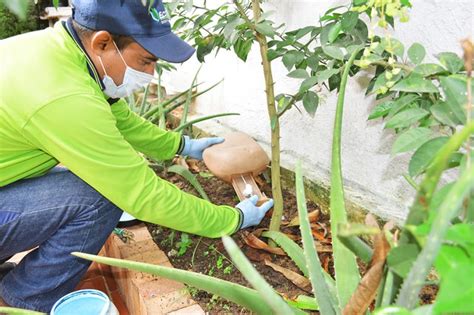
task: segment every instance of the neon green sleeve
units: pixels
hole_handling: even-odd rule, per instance
[[[116,126],[122,134],[127,142],[128,142],[138,151],[157,160],[164,160],[171,159],[177,152],[180,142],[181,137],[179,133],[164,130],[139,116],[130,110],[125,100],[121,99],[111,106],[111,110],[117,121]]]
[[[139,155],[126,139],[139,138],[136,134],[124,136],[116,126],[116,119],[107,103],[99,97],[87,95],[72,95],[54,101],[44,106],[33,114],[23,127],[24,134],[36,146],[52,156],[120,208],[139,219],[186,232],[209,237],[218,237],[231,234],[240,226],[241,216],[238,210],[229,206],[217,206],[207,201],[181,191],[176,186],[156,176],[143,157]],[[157,156],[165,156],[174,150],[176,141],[164,136],[164,144],[157,144],[155,148],[163,150],[166,154],[157,152]]]

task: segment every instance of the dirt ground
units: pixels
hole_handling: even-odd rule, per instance
[[[249,287],[250,285],[232,263],[228,256],[220,239],[212,239],[191,235],[186,235],[182,238],[183,233],[148,223],[148,228],[158,246],[167,253],[171,263],[176,268],[202,273]],[[283,296],[292,299],[300,295],[312,296],[311,289],[306,287],[302,289],[294,284],[280,273],[265,264],[265,260],[280,266],[302,274],[289,257],[269,253],[263,250],[253,248],[247,245],[244,240],[247,233],[252,232],[258,235],[262,228],[269,226],[271,210],[258,227],[250,228],[238,232],[231,236],[260,273],[273,288]],[[193,172],[212,202],[216,204],[236,205],[239,201],[231,185],[211,175],[202,163],[198,163],[192,166]],[[329,217],[320,211],[317,219],[313,221],[313,229],[321,263],[327,271],[333,274],[333,266]],[[249,313],[250,311],[221,298],[195,288],[188,287],[189,292],[205,311],[215,314],[230,313],[234,314]],[[284,209],[283,222],[288,222],[297,215],[296,197],[293,192],[283,190]],[[159,176],[175,184],[181,189],[195,195],[199,195],[190,184],[180,176],[172,173],[159,172]],[[423,303],[432,303],[437,290],[437,286],[428,286],[423,291],[421,295]],[[295,238],[296,242],[301,245],[299,227],[286,227],[282,225],[281,231]],[[258,181],[260,188],[267,196],[271,196],[271,187],[261,175]],[[319,210],[318,206],[310,201],[307,201],[308,213]],[[362,274],[366,268],[365,264],[359,264]],[[260,236],[260,240],[268,240]]]

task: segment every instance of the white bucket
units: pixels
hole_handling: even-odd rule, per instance
[[[72,292],[59,299],[53,306],[50,314],[53,315],[120,315],[117,309],[106,294],[101,291],[93,289],[85,289]]]

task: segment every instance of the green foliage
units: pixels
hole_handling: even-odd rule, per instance
[[[3,39],[20,34],[37,30],[40,28],[40,24],[38,14],[38,10],[35,4],[29,1],[13,1],[9,0],[4,2],[0,1],[0,40]]]
[[[338,229],[340,224],[347,223],[347,215],[345,207],[341,163],[341,146],[342,128],[343,108],[345,95],[345,91],[350,69],[359,51],[355,50],[346,64],[344,70],[340,87],[339,92],[334,123],[332,150],[331,175],[330,207],[331,209],[331,229],[332,235],[338,235]],[[339,303],[341,306],[346,304],[349,300],[356,287],[360,277],[355,255],[341,243],[337,237],[332,240],[333,247],[334,265],[336,277],[336,284]]]
[[[295,263],[304,275],[307,277],[309,276],[308,268],[307,267],[303,250],[296,243],[283,233],[274,231],[267,231],[262,234],[262,236],[270,238],[282,248]]]
[[[400,294],[397,300],[397,304],[411,309],[415,307],[418,301],[418,294],[422,286],[423,281],[426,277],[442,245],[449,227],[447,223],[457,216],[465,197],[474,187],[474,163],[469,169],[460,176],[458,180],[449,191],[435,214],[427,240],[405,280],[401,289]],[[456,304],[451,305],[443,302],[447,301],[452,303],[452,300],[447,300],[447,296],[439,302],[437,307],[446,310],[446,307],[452,311],[474,311],[474,303],[472,303],[472,294],[474,291],[474,285],[470,285],[459,287],[453,292],[448,293],[448,297],[454,297],[457,292],[456,300]],[[471,236],[468,229],[464,237],[469,237],[464,240],[462,233],[455,235],[463,242],[468,243]],[[470,130],[470,134],[474,134],[474,123],[465,127],[466,129]],[[446,279],[450,289],[454,290],[453,282]],[[466,267],[468,270],[473,269],[474,265],[468,262]],[[441,289],[445,288],[442,282]]]
[[[261,314],[268,314],[272,312],[271,308],[265,303],[261,303],[261,297],[257,291],[226,281],[221,280],[205,275],[184,270],[138,262],[105,257],[75,252],[72,254],[78,257],[105,264],[129,269],[147,273],[175,280],[222,297],[228,300],[243,306],[252,311]]]
[[[231,238],[224,235],[223,240],[224,246],[234,262],[248,282],[259,292],[262,299],[272,310],[273,314],[293,314],[304,313],[291,308],[271,287],[258,272],[248,259],[244,255],[239,248]]]
[[[416,65],[420,64],[423,60],[426,54],[426,50],[425,49],[422,45],[418,43],[414,43],[408,50],[408,56],[411,62],[415,64]]]
[[[204,190],[196,178],[197,177],[188,170],[188,169],[183,166],[179,165],[173,165],[169,167],[168,166],[167,171],[170,172],[178,174],[184,178],[196,189],[203,199],[208,200],[209,202],[209,198]]]
[[[408,151],[415,150],[429,140],[430,136],[431,136],[432,132],[429,128],[420,127],[416,128],[413,128],[406,131],[400,135],[394,143],[392,153],[399,153]]]
[[[442,137],[438,137],[430,140],[424,143],[416,150],[411,159],[409,163],[409,176],[414,177],[425,171],[431,162],[433,158],[437,153],[442,146],[447,142],[449,138],[444,136]]]
[[[300,220],[300,227],[304,250],[304,254],[308,268],[309,278],[311,281],[313,292],[319,304],[321,314],[337,314],[339,309],[337,303],[337,296],[332,296],[324,277],[324,272],[315,248],[313,237],[310,230],[310,226],[307,211],[303,180],[300,163],[298,163],[295,172],[296,179],[295,179],[297,194],[298,213]]]
[[[9,307],[4,307],[0,306],[0,314],[11,315],[46,315],[46,313],[43,313],[29,310],[17,308]]]
[[[419,289],[438,252],[440,258],[434,263],[441,271],[440,301],[434,308],[445,311],[469,310],[463,306],[463,292],[458,292],[459,301],[449,304],[453,284],[445,276],[455,268],[454,260],[463,265],[471,262],[461,252],[464,245],[447,246],[455,241],[445,241],[443,231],[454,216],[453,211],[460,211],[440,201],[446,198],[458,206],[461,199],[469,200],[469,184],[465,175],[443,189],[437,190],[439,179],[447,168],[461,166],[462,174],[470,174],[465,152],[459,149],[472,133],[465,130],[455,132],[471,118],[466,110],[467,96],[467,85],[473,82],[467,79],[462,59],[453,53],[445,52],[438,55],[439,63],[423,63],[427,52],[421,43],[415,43],[408,47],[395,38],[374,36],[375,26],[387,28],[394,25],[395,20],[408,21],[407,10],[412,4],[407,0],[393,0],[381,1],[353,0],[351,6],[332,8],[322,15],[317,26],[305,26],[299,29],[287,31],[276,25],[265,12],[253,22],[250,11],[253,6],[247,1],[235,1],[233,5],[225,3],[211,10],[194,5],[192,1],[174,1],[175,28],[183,32],[183,36],[196,42],[199,60],[212,52],[232,48],[240,59],[245,60],[257,35],[268,38],[268,60],[281,62],[288,71],[288,77],[299,80],[299,88],[296,94],[282,93],[275,97],[278,117],[270,117],[272,131],[278,124],[278,118],[288,110],[301,103],[310,116],[314,116],[320,103],[319,94],[322,88],[339,91],[333,149],[333,160],[331,196],[331,216],[334,252],[337,294],[333,290],[309,244],[308,231],[302,225],[302,233],[306,259],[302,259],[301,250],[277,234],[265,234],[287,251],[305,275],[309,276],[322,313],[338,313],[353,292],[359,276],[354,253],[367,262],[373,255],[372,250],[355,235],[345,236],[338,233],[338,224],[346,222],[340,158],[340,136],[344,90],[348,77],[371,66],[376,68],[366,92],[384,100],[372,110],[369,119],[384,118],[385,128],[393,129],[397,136],[392,149],[393,154],[410,152],[412,156],[406,177],[418,191],[400,239],[387,256],[388,269],[377,299],[377,306],[386,306],[394,303],[396,295],[406,308],[395,308],[401,312],[410,312],[416,303]],[[473,218],[474,206],[466,205],[467,218]],[[297,181],[299,201],[304,195],[300,194],[303,185]],[[390,308],[381,308],[377,313],[390,314]],[[304,206],[299,203],[299,211],[305,211]],[[420,313],[427,308],[414,310]],[[450,210],[451,218],[445,218]],[[444,221],[439,219],[443,211]],[[421,177],[421,184],[415,183]],[[401,282],[404,288],[399,292]],[[372,21],[368,27],[366,20]]]
[[[178,249],[178,251],[177,256],[183,256],[186,252],[188,248],[192,245],[192,242],[187,233],[182,233],[181,236],[181,240],[175,244]]]

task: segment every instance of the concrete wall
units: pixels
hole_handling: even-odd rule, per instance
[[[347,90],[343,125],[342,162],[346,191],[346,197],[383,218],[393,218],[399,221],[403,220],[411,203],[414,191],[401,176],[407,171],[408,155],[391,156],[390,152],[394,137],[393,132],[384,130],[381,121],[367,121],[368,114],[375,105],[374,97],[364,97],[368,79],[362,74],[350,80]],[[241,116],[233,116],[198,125],[207,131],[221,134],[231,130],[245,131],[258,140],[269,153],[270,130],[265,103],[264,84],[258,47],[254,45],[246,63],[239,60],[233,53],[221,51],[217,57],[207,56],[198,80],[208,85],[224,78],[224,82],[219,87],[198,98],[195,115],[199,116],[225,112],[239,112]],[[426,47],[429,59],[434,59],[434,55],[443,51],[461,53],[459,41],[469,36],[473,38],[474,20],[474,0],[412,0],[413,7],[410,11],[410,22],[397,24],[393,35],[405,44],[406,50],[413,42],[420,42]],[[325,92],[321,95],[324,100],[313,119],[306,114],[301,115],[295,108],[287,112],[281,120],[282,166],[292,170],[297,159],[302,159],[307,178],[329,185],[332,132],[337,94]],[[318,17],[331,7],[347,4],[350,0],[324,1],[273,0],[266,4],[266,9],[275,10],[274,20],[278,23],[285,22],[288,30],[318,22]],[[163,79],[169,93],[187,88],[199,64],[196,60],[191,60]],[[299,82],[286,77],[287,70],[277,61],[273,62],[276,94],[283,92],[294,92]]]

